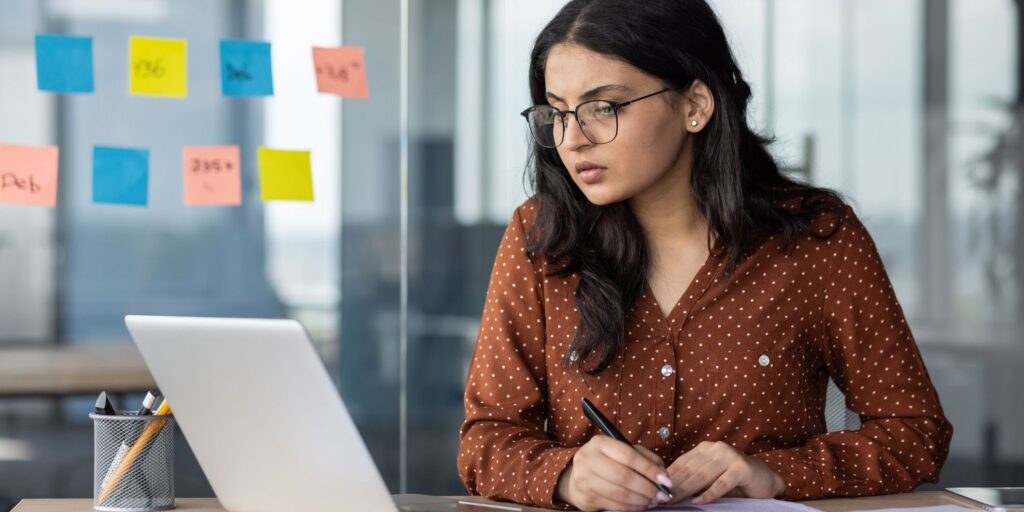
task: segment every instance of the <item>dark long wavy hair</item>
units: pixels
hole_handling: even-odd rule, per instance
[[[771,141],[754,133],[745,120],[751,91],[736,63],[721,24],[711,7],[703,0],[573,0],[563,7],[538,36],[531,57],[529,82],[533,104],[546,104],[545,67],[550,48],[559,43],[573,43],[598,53],[620,59],[657,78],[674,91],[685,91],[698,79],[710,88],[716,107],[706,127],[695,135],[695,151],[690,184],[692,198],[709,223],[709,248],[726,256],[726,275],[730,275],[745,256],[773,234],[781,234],[783,251],[791,251],[801,235],[829,237],[812,229],[812,221],[819,213],[833,211],[841,223],[845,204],[836,192],[803,184],[784,175],[765,147]],[[626,201],[599,207],[590,203],[571,179],[556,150],[534,144],[528,173],[539,212],[529,235],[529,250],[555,263],[552,275],[579,275],[575,301],[581,318],[564,364],[575,364],[591,375],[603,372],[623,349],[627,317],[643,292],[648,275],[649,251],[641,226]],[[783,208],[780,201],[795,199],[796,208]],[[593,355],[596,361],[584,368]]]

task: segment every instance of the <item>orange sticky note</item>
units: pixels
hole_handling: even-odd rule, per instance
[[[364,47],[341,47],[331,48],[313,47],[313,58],[319,92],[332,93],[345,97],[368,98],[369,94],[364,62]]]
[[[55,207],[58,181],[58,148],[54,146],[38,146],[0,145],[0,203],[24,204]]]
[[[241,178],[240,151],[238,146],[197,146],[183,148],[184,199],[185,205],[241,205]]]

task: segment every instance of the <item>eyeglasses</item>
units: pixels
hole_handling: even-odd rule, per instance
[[[604,100],[591,100],[579,104],[575,111],[570,110],[564,111],[549,105],[535,105],[521,112],[526,119],[533,137],[538,144],[546,148],[556,148],[563,142],[568,126],[567,115],[573,115],[586,139],[595,144],[602,144],[610,142],[617,136],[618,126],[618,110],[630,104],[671,90],[666,88],[659,91],[624,102],[615,102]]]

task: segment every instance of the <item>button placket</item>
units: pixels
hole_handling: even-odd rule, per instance
[[[655,378],[656,388],[655,403],[657,408],[653,419],[655,425],[661,425],[656,432],[659,437],[667,447],[671,434],[671,428],[675,418],[677,383],[678,379],[674,377],[677,370],[674,364],[676,357],[676,344],[673,336],[665,336],[657,346],[652,363],[652,369],[658,373]]]

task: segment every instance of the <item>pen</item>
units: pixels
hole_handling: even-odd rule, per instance
[[[137,411],[136,415],[140,416],[147,415],[151,414],[152,409],[156,402],[159,397],[159,393],[147,392],[147,394],[143,401],[143,403],[139,410]]]
[[[582,406],[584,413],[590,421],[608,436],[632,446],[629,442],[600,412],[587,398],[582,399]],[[667,486],[658,482],[653,482],[659,489],[671,498],[673,494]]]
[[[122,462],[125,456],[131,448],[126,442],[122,442],[119,448],[111,462],[106,472],[101,484],[101,488],[107,487],[113,475]]]
[[[122,460],[119,466],[106,486],[102,487],[100,496],[97,503],[104,503],[118,485],[140,454],[154,437],[160,432],[167,420],[165,419],[161,419],[150,422]],[[171,414],[171,410],[168,402],[164,400],[153,414],[160,416]]]
[[[105,415],[115,415],[115,408],[104,390],[99,395],[95,404],[95,413]]]
[[[160,392],[147,392],[145,397],[141,406],[135,414],[137,416],[146,416],[153,413],[153,409],[160,395]],[[145,477],[144,471],[135,471],[128,477],[134,479],[142,489],[147,500],[145,505],[148,507],[152,505],[152,493]],[[139,454],[137,458],[145,459],[150,448],[147,446]],[[109,478],[105,478],[100,487],[105,489],[109,483]],[[112,476],[113,471],[108,470],[108,477]],[[122,442],[122,447],[127,446]],[[117,460],[118,466],[121,460]],[[125,454],[128,452],[126,448]],[[112,467],[115,467],[112,463]]]

